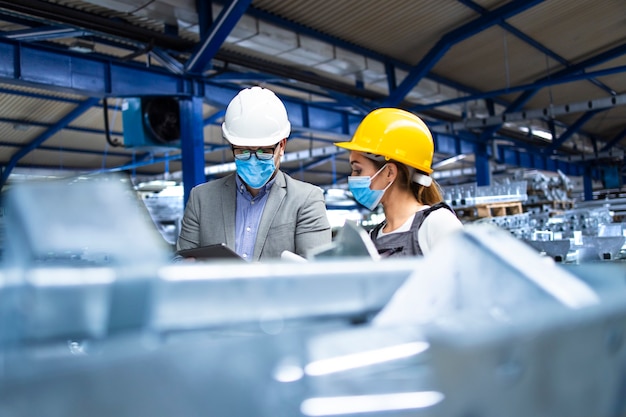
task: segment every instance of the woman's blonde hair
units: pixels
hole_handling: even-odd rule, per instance
[[[409,189],[420,204],[433,206],[431,205],[444,201],[443,193],[438,183],[433,178],[430,186],[424,186],[412,181],[412,175],[415,169],[404,164],[394,160],[384,161],[378,161],[372,160],[378,169],[382,168],[386,163],[394,163],[398,168],[398,176],[397,181],[400,186],[405,189]]]

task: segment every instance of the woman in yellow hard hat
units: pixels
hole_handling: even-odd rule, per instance
[[[381,203],[386,219],[369,233],[382,256],[419,255],[428,253],[442,237],[463,227],[451,208],[445,204],[439,186],[430,176],[434,147],[431,133],[425,123],[414,114],[397,108],[380,108],[371,112],[362,120],[350,142],[335,143],[336,146],[350,150],[351,175],[348,179],[348,185],[356,201],[372,211]]]

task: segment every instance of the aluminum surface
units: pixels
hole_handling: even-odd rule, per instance
[[[70,268],[66,264],[2,269],[0,292],[0,415],[30,417],[137,415],[194,417],[207,415],[250,416],[324,416],[329,415],[436,416],[482,415],[487,416],[620,416],[626,412],[623,393],[626,370],[626,270],[621,263],[592,263],[567,267],[541,255],[506,231],[491,225],[470,225],[447,239],[427,257],[375,260],[365,251],[358,257],[344,255],[362,242],[358,228],[349,231],[325,257],[301,263],[283,262],[250,264],[219,262],[150,265],[155,274],[147,276],[143,263]]]
[[[436,320],[452,318],[460,314],[478,313],[495,321],[512,321],[521,312],[530,307],[546,304],[561,308],[579,308],[599,303],[599,296],[592,288],[548,258],[539,256],[536,251],[507,232],[492,225],[468,225],[460,232],[446,240],[445,244],[435,248],[426,261],[425,269],[428,273],[415,272],[396,293],[393,298],[375,319],[375,323],[383,324],[406,323],[424,324]]]

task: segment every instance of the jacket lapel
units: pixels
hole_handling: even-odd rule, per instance
[[[226,241],[226,245],[232,248],[235,248],[235,232],[236,210],[236,201],[237,195],[235,174],[232,174],[224,183],[224,187],[220,195],[222,210],[224,229],[224,233]]]

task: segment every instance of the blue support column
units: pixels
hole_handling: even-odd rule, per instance
[[[486,143],[481,143],[476,145],[475,157],[476,175],[476,181],[478,186],[486,186],[490,185],[491,181],[491,174],[490,170],[489,157]]]
[[[184,202],[187,202],[191,190],[195,185],[205,182],[204,167],[205,163],[204,154],[204,126],[202,110],[203,102],[202,97],[193,97],[180,99],[181,137],[182,165],[184,196]]]
[[[589,201],[593,199],[593,194],[592,175],[592,171],[591,167],[587,166],[584,170],[583,180],[584,194],[584,199],[585,201]]]

